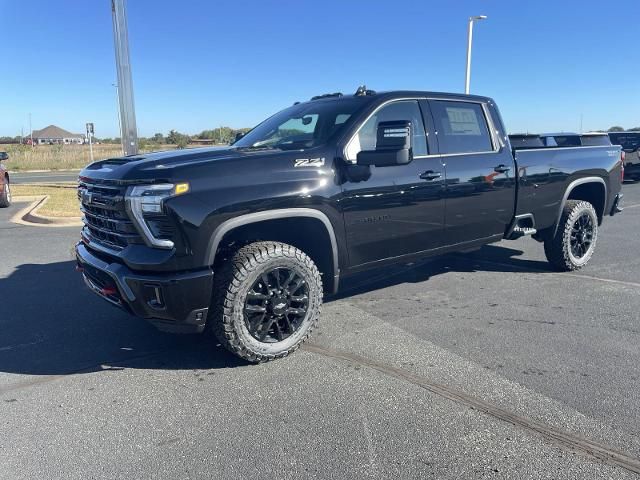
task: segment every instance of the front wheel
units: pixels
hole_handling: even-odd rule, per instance
[[[598,220],[596,212],[591,203],[578,200],[568,200],[565,205],[555,235],[546,239],[544,245],[545,253],[548,260],[555,268],[561,271],[568,271],[577,270],[586,265],[592,256],[596,245],[598,230]]]
[[[0,194],[0,208],[5,208],[10,206],[12,201],[10,185],[9,179],[6,176],[3,190]]]
[[[290,245],[277,242],[256,242],[240,248],[230,260],[223,264],[217,273],[214,289],[214,301],[208,321],[208,326],[223,346],[238,356],[254,363],[267,361],[286,356],[294,351],[308,338],[318,322],[323,296],[321,276],[314,262],[302,251]]]

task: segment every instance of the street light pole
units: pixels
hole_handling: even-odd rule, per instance
[[[122,149],[123,142],[122,137],[122,128],[120,108],[120,103],[118,85],[114,83],[112,83],[112,85],[115,89],[116,93],[116,104],[118,120],[119,131],[121,135],[121,148]],[[122,154],[124,155],[124,151],[122,150]]]
[[[470,85],[471,63],[472,42],[473,34],[473,25],[474,21],[486,20],[487,16],[483,15],[475,16],[469,17],[468,30],[467,60],[466,66],[465,83],[465,94],[470,94]]]
[[[138,142],[136,121],[130,60],[125,2],[127,0],[111,0],[113,23],[116,65],[118,82],[118,94],[120,111],[121,133],[122,144],[125,155],[133,155],[138,153]]]

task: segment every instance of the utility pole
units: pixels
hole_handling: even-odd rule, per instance
[[[121,137],[122,145],[125,155],[133,155],[138,153],[138,141],[133,90],[129,49],[126,13],[126,0],[111,0],[114,36],[115,55],[118,83],[118,94],[120,114],[121,130]]]
[[[475,21],[485,20],[488,16],[482,15],[476,16],[469,17],[468,30],[467,60],[466,64],[465,85],[465,94],[470,94],[470,85],[471,63],[472,42],[473,32],[473,25]]]

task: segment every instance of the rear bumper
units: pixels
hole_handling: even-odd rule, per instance
[[[83,243],[78,243],[75,248],[77,267],[89,289],[110,303],[124,309],[137,316],[146,319],[161,330],[179,333],[195,333],[203,331],[211,299],[213,284],[213,271],[208,268],[193,272],[152,274],[136,274],[120,263],[110,263],[95,255]]]

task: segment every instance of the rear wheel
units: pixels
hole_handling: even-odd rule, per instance
[[[5,181],[4,186],[2,193],[0,193],[0,208],[5,208],[10,206],[11,204],[12,197],[11,196],[11,191],[9,179],[8,177],[5,177]]]
[[[563,271],[577,270],[586,265],[592,256],[596,245],[598,229],[598,219],[595,209],[589,202],[577,200],[568,200],[565,205],[555,235],[546,239],[544,245],[545,253],[548,260],[556,269]]]
[[[304,252],[290,245],[277,242],[256,242],[240,248],[219,270],[214,288],[214,302],[208,322],[208,327],[226,348],[240,357],[255,363],[283,357],[294,351],[309,337],[319,318],[323,295],[322,282],[317,266]]]

